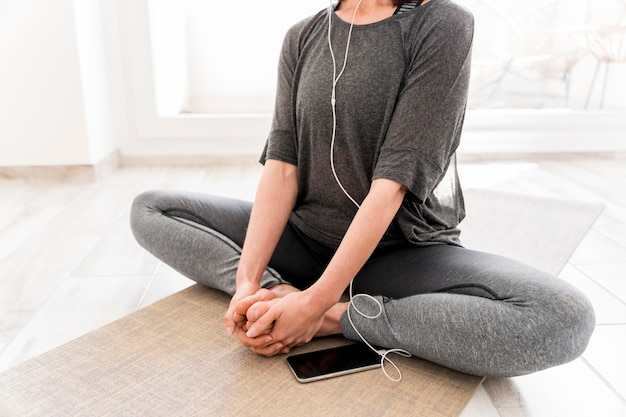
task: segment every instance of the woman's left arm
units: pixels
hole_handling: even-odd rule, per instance
[[[399,209],[407,190],[402,184],[388,179],[375,179],[366,197],[363,201],[334,256],[318,281],[305,291],[289,294],[274,305],[248,329],[246,336],[253,338],[262,335],[270,334],[274,342],[290,348],[309,342],[321,326],[325,312],[337,303],[346,288],[372,254]],[[258,350],[257,353],[271,355],[276,352]]]

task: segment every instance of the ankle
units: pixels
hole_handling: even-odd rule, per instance
[[[348,303],[337,303],[326,312],[324,317],[324,321],[322,326],[316,335],[316,337],[328,336],[333,335],[339,334],[343,334],[340,322],[341,317],[348,307]]]

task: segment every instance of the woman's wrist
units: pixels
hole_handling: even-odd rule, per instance
[[[255,262],[250,262],[245,259],[241,259],[238,267],[235,281],[238,288],[241,284],[242,286],[253,285],[260,286],[262,276],[264,269],[261,265]]]
[[[243,290],[245,288],[256,291],[260,288],[260,279],[255,279],[257,278],[247,275],[240,275],[238,274],[235,282],[237,291]]]
[[[339,300],[343,291],[340,291],[338,294],[325,286],[320,279],[314,284],[303,292],[307,295],[308,303],[314,308],[325,313],[333,307]]]

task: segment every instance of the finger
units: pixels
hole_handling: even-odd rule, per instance
[[[276,295],[267,289],[259,289],[256,293],[249,296],[245,297],[236,303],[234,307],[234,311],[241,315],[245,316],[249,308],[256,303],[262,301],[267,301],[277,297]]]
[[[251,348],[259,349],[263,349],[273,344],[277,343],[271,336],[267,335],[262,335],[258,337],[252,338],[248,337],[245,332],[241,328],[237,328],[235,333],[241,343],[245,346]]]
[[[245,323],[242,327],[243,331],[246,332],[248,331],[251,326],[254,322],[249,320],[245,322]]]
[[[273,299],[277,297],[275,293],[265,288],[261,288],[254,294],[258,296],[260,301],[265,301]]]
[[[224,317],[224,324],[226,328],[226,332],[228,336],[232,335],[237,327],[237,325],[233,318],[232,310],[230,308],[226,313]]]
[[[260,336],[260,335],[269,334],[272,329],[273,329],[275,321],[278,319],[278,313],[275,308],[270,307],[261,317],[250,326],[246,333],[246,336],[252,338]]]
[[[260,301],[252,305],[247,311],[246,316],[247,320],[254,322],[258,320],[262,316],[267,313],[267,312],[273,305],[280,300],[275,298],[275,299],[267,301]]]
[[[232,302],[224,316],[224,322],[226,329],[227,335],[232,335],[237,327],[243,327],[247,321],[246,316],[238,313],[234,311],[234,306]]]
[[[251,348],[251,352],[252,351],[257,354],[265,356],[272,356],[283,353],[283,352],[286,348],[288,352],[288,349],[281,343],[275,343],[263,348]]]
[[[241,327],[246,323],[247,319],[245,314],[241,314],[236,311],[233,311],[231,316],[232,320],[235,324],[237,327]]]

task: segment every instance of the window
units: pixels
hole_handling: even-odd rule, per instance
[[[312,0],[288,2],[275,0],[241,0],[237,2],[216,2],[204,0],[117,0],[119,23],[111,21],[111,27],[120,27],[120,43],[123,48],[123,69],[128,107],[129,135],[122,147],[125,155],[258,155],[271,124],[278,57],[285,31],[296,22],[329,6],[327,0]],[[549,0],[532,3],[509,0],[454,0],[472,11],[476,19],[476,25],[470,98],[461,151],[471,153],[506,152],[597,152],[626,150],[624,138],[626,99],[626,64],[617,59],[625,53],[626,0]],[[590,47],[600,43],[601,34],[611,39],[603,55]]]
[[[571,109],[626,108],[626,86],[621,82],[626,76],[626,0],[550,0],[532,3],[507,0],[456,0],[473,11],[476,21],[470,108],[519,108],[542,109],[566,108]]]
[[[327,0],[314,0],[289,2],[274,0],[259,1],[241,0],[234,2],[217,2],[202,0],[173,1],[169,0],[150,0],[150,23],[158,109],[161,114],[192,113],[266,113],[272,112],[275,90],[276,67],[283,38],[288,28],[298,21],[328,6]]]
[[[626,0],[606,0],[602,2],[589,2],[585,0],[550,0],[532,4],[510,0],[456,0],[473,12],[476,22],[470,108],[574,108],[626,108],[626,92],[619,80],[626,76],[626,54]],[[277,60],[284,33],[295,22],[328,6],[327,0],[285,2],[276,0],[227,2],[150,0],[150,23],[158,109],[161,114],[192,113],[268,113],[272,110]],[[607,56],[606,50],[611,50],[612,56]]]

